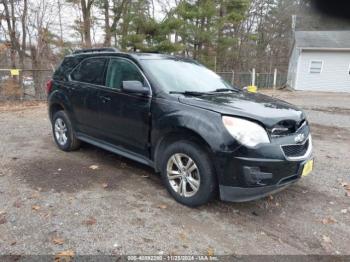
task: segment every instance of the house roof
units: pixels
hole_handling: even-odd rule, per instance
[[[350,31],[295,31],[295,45],[297,48],[308,49],[350,49]]]

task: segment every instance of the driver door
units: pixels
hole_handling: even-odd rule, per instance
[[[150,114],[151,97],[140,94],[126,93],[122,91],[122,82],[127,81],[134,80],[142,82],[147,87],[147,82],[140,70],[134,63],[127,59],[123,58],[111,58],[109,62],[106,77],[106,82],[105,87],[99,90],[99,115],[100,120],[98,124],[100,127],[102,139],[107,142],[119,147],[148,157],[148,141],[150,129]]]

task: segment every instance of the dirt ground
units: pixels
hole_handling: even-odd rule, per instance
[[[151,169],[126,159],[86,144],[78,152],[66,153],[61,151],[54,145],[45,104],[0,104],[0,254],[56,254],[65,250],[77,254],[214,254],[335,254],[350,255],[350,94],[341,94],[298,92],[267,92],[271,95],[287,100],[304,108],[311,122],[314,143],[315,169],[313,173],[288,189],[273,196],[253,202],[236,204],[216,201],[197,209],[190,209],[175,202],[164,189],[159,178]]]

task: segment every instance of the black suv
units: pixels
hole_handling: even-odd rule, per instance
[[[54,138],[59,148],[65,151],[78,149],[81,141],[86,142],[150,166],[160,173],[169,192],[178,202],[190,206],[198,206],[207,202],[218,194],[222,200],[236,202],[253,200],[283,189],[310,173],[313,167],[311,134],[308,123],[303,112],[291,104],[262,95],[245,92],[228,84],[216,74],[195,61],[167,55],[135,53],[124,53],[112,48],[79,50],[65,58],[47,85],[49,113],[52,124]]]

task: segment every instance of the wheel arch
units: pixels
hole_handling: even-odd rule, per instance
[[[67,115],[72,119],[70,120],[75,120],[73,112],[71,103],[69,99],[65,93],[61,90],[55,90],[49,95],[48,100],[48,108],[50,120],[52,121],[52,118],[55,113],[61,110],[65,111]]]
[[[54,114],[58,112],[59,111],[65,111],[65,107],[60,103],[52,103],[49,108],[49,116],[51,121],[52,121]]]
[[[163,133],[160,137],[155,145],[153,153],[154,167],[156,172],[160,172],[160,157],[167,146],[176,141],[183,140],[187,140],[195,143],[199,146],[206,150],[212,160],[213,152],[208,142],[199,134],[193,130],[185,127],[179,127],[174,129],[173,129]]]

